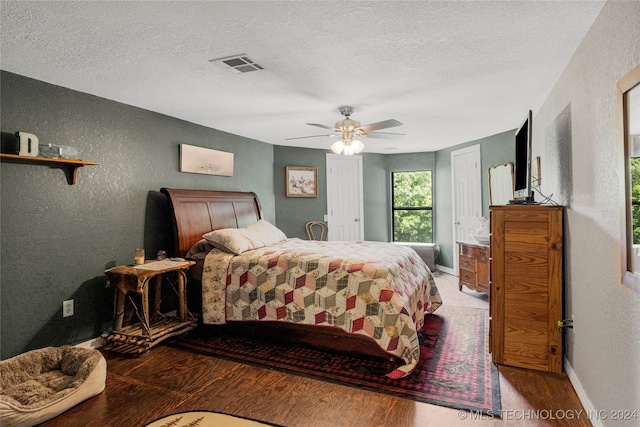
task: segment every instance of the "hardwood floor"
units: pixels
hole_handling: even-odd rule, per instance
[[[155,419],[176,412],[191,410],[212,410],[260,420],[284,426],[348,427],[395,426],[591,426],[585,414],[578,416],[583,408],[566,375],[545,373],[503,366],[499,367],[502,398],[503,419],[488,417],[335,384],[201,355],[159,344],[142,357],[129,358],[107,354],[108,365],[107,386],[103,393],[46,422],[41,426],[142,426]],[[458,293],[456,278],[443,274],[436,279],[446,305],[480,306],[483,301],[486,305],[486,296],[468,290]]]

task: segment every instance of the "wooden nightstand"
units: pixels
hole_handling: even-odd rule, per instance
[[[118,266],[105,271],[109,285],[115,289],[114,303],[116,320],[114,330],[106,339],[106,349],[124,353],[142,353],[167,338],[184,333],[196,327],[198,323],[187,307],[186,300],[186,270],[196,262],[190,261],[179,261],[164,260],[148,262],[142,265],[130,266]],[[173,288],[178,297],[177,316],[171,316],[161,313],[160,308],[162,300],[162,289],[163,275],[173,272],[177,274],[177,282]],[[141,309],[137,306],[133,298],[129,298],[139,322],[123,326],[126,297],[130,291],[141,295]],[[149,283],[153,278],[155,283],[153,312],[149,314]]]
[[[465,242],[457,242],[459,245],[459,291],[461,291],[463,285],[475,291],[489,293],[490,288],[489,285],[490,259],[490,247],[479,243]]]

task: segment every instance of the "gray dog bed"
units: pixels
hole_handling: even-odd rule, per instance
[[[68,346],[50,347],[30,351],[0,362],[0,417],[3,426],[32,426],[50,419],[104,390],[106,377],[106,361],[98,350]]]

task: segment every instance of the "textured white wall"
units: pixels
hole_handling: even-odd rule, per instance
[[[567,207],[565,222],[565,318],[575,317],[575,328],[567,333],[566,356],[589,402],[597,410],[636,410],[640,413],[640,370],[637,365],[640,354],[640,295],[621,285],[621,248],[624,226],[624,179],[621,99],[617,91],[617,82],[640,63],[640,1],[609,1],[604,8],[539,111],[534,112],[534,156],[542,156],[542,191]],[[620,425],[639,425],[640,419],[630,422],[619,422]],[[609,417],[601,425],[619,425]]]

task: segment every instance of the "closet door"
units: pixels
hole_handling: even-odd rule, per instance
[[[493,361],[502,364],[551,372],[562,372],[562,335],[556,323],[562,320],[563,303],[562,299],[563,285],[563,208],[554,206],[526,205],[491,206],[491,348]]]

